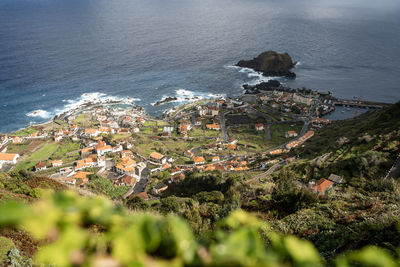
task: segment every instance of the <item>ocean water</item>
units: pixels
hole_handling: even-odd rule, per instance
[[[299,63],[296,68],[297,79],[293,81],[282,80],[293,87],[305,87],[332,91],[335,96],[349,98],[360,95],[362,99],[388,102],[400,101],[400,0],[337,0],[134,0],[0,0],[0,132],[9,132],[34,123],[46,122],[54,115],[87,99],[100,98],[134,98],[137,104],[144,106],[150,114],[157,116],[166,110],[192,96],[207,97],[214,94],[237,95],[242,92],[241,85],[245,83],[254,83],[263,79],[258,75],[231,66],[240,59],[249,59],[268,49],[289,53]],[[180,101],[156,107],[150,104],[167,96],[178,96]]]

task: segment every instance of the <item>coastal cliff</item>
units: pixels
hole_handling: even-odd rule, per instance
[[[296,62],[293,62],[292,59],[288,53],[278,53],[274,51],[266,51],[251,60],[241,60],[235,65],[242,67],[250,68],[256,71],[262,72],[264,76],[281,76],[291,78],[295,78],[296,74],[290,70],[296,65]]]

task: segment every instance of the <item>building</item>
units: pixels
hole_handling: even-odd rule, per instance
[[[133,156],[134,156],[132,151],[128,150],[125,150],[121,151],[121,158],[133,158]]]
[[[0,136],[0,146],[2,146],[8,143],[10,139],[9,139],[7,135],[3,135],[5,136]]]
[[[166,190],[169,187],[163,183],[159,183],[161,184],[157,184],[153,189],[153,191],[155,194],[159,194]]]
[[[91,137],[97,137],[99,133],[100,132],[96,129],[85,129],[84,133],[85,133],[86,136]]]
[[[46,164],[45,162],[40,162],[35,165],[35,170],[38,171],[46,170],[47,169]]]
[[[87,176],[93,174],[92,172],[85,172],[79,171],[72,177],[75,178],[77,180],[77,184],[82,187],[83,186],[87,184],[88,180],[89,180]]]
[[[119,128],[119,127],[118,123],[114,121],[110,121],[104,120],[103,122],[102,120],[100,124],[102,128],[103,127],[114,128]]]
[[[140,192],[142,193],[138,193],[134,195],[137,196],[143,199],[144,200],[149,200],[149,196],[148,196],[147,192]]]
[[[329,178],[328,176],[328,180],[329,180],[335,184],[341,184],[343,181],[343,177],[339,176],[335,174],[330,174]]]
[[[135,186],[136,182],[137,182],[135,178],[129,175],[124,175],[120,180],[120,181],[119,185],[128,186]]]
[[[263,131],[264,129],[264,125],[262,123],[259,123],[255,124],[255,129],[258,131]]]
[[[326,191],[331,188],[333,187],[334,183],[326,179],[322,178],[316,182],[315,185],[312,186],[312,189],[319,195],[325,195]]]
[[[193,160],[196,165],[198,165],[205,164],[205,160],[204,157],[200,156],[201,157],[193,157]]]
[[[16,164],[19,156],[19,154],[5,153],[0,153],[0,166],[4,164]]]
[[[162,171],[164,171],[171,168],[173,166],[171,164],[167,163],[166,163],[162,165]]]
[[[13,136],[15,137],[11,137],[13,143],[17,143],[15,144],[22,143],[23,142],[23,138],[22,138],[18,136]]]
[[[212,158],[212,162],[216,162],[220,161],[220,157],[218,156],[213,156]]]
[[[322,127],[330,124],[330,121],[328,119],[315,117],[315,118],[312,119],[312,126],[319,128],[323,128]]]
[[[311,97],[307,97],[296,93],[294,93],[292,98],[294,102],[302,103],[307,105],[311,105],[313,100]]]
[[[135,171],[136,163],[136,161],[135,161],[130,158],[126,158],[116,165],[116,171],[121,174],[129,175],[133,175]]]
[[[93,154],[94,155],[89,155],[87,158],[80,160],[77,161],[76,164],[75,170],[81,170],[85,168],[92,167],[96,165],[97,165],[97,155]]]
[[[164,126],[163,128],[163,132],[172,133],[174,131],[174,127],[170,126]]]
[[[93,147],[86,147],[82,149],[81,148],[81,152],[80,150],[82,156],[86,154],[90,154],[93,150],[94,151],[95,148]]]
[[[289,132],[288,130],[285,134],[286,139],[287,138],[296,137],[298,135],[295,131],[291,130]]]
[[[203,121],[201,117],[197,117],[195,120],[195,125],[197,126],[201,126],[202,125],[202,121]]]
[[[271,155],[275,155],[283,153],[283,150],[281,149],[274,149],[276,150],[272,150],[268,153]]]
[[[186,134],[190,129],[191,131],[191,125],[187,124],[181,124],[179,128],[179,132],[182,133]]]
[[[165,164],[166,162],[166,157],[163,155],[157,152],[152,152],[149,157],[151,161],[162,164]]]
[[[105,145],[107,144],[103,141],[99,141],[97,145],[96,146],[96,151],[98,155],[104,155],[105,153],[112,152],[112,148],[111,145]]]
[[[206,128],[208,129],[215,130],[220,130],[221,129],[219,124],[206,124]]]
[[[53,161],[52,162],[52,167],[58,167],[62,166],[63,162],[62,160],[55,160]]]

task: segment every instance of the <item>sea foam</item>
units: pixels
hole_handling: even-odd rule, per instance
[[[30,112],[26,114],[26,116],[31,117],[37,117],[46,118],[44,119],[52,117],[52,114],[49,112],[45,110],[39,109],[37,110],[35,110]]]

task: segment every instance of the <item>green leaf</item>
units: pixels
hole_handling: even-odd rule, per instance
[[[299,238],[292,236],[288,236],[284,238],[284,244],[286,248],[288,253],[294,261],[295,262],[300,264],[307,263],[312,263],[317,265],[321,264],[321,260],[320,256],[318,252],[312,244],[308,241],[299,239]]]

